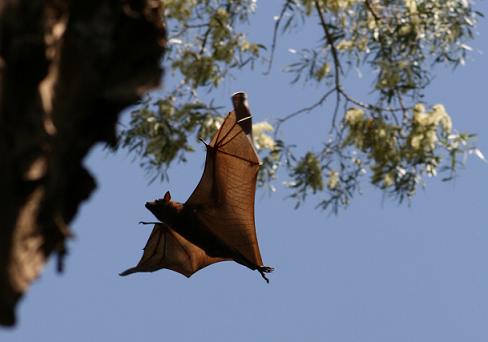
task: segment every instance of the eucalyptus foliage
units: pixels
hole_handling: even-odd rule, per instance
[[[203,102],[199,95],[211,92],[236,69],[258,65],[271,69],[279,36],[288,34],[290,29],[311,21],[320,24],[322,43],[296,52],[296,60],[283,69],[291,75],[291,83],[300,81],[321,86],[324,95],[314,104],[303,103],[303,108],[281,118],[275,123],[260,122],[254,125],[255,143],[263,162],[258,184],[272,188],[281,166],[289,175],[283,183],[291,189],[291,195],[299,204],[310,194],[321,196],[319,207],[335,211],[348,205],[364,180],[401,200],[413,196],[426,177],[443,173],[443,180],[451,179],[467,154],[474,153],[483,159],[482,153],[472,145],[473,135],[458,132],[454,127],[450,116],[442,104],[425,103],[423,99],[437,64],[455,67],[465,62],[477,20],[482,14],[476,11],[468,0],[282,0],[281,12],[275,19],[274,29],[268,47],[249,41],[242,29],[256,10],[258,0],[162,0],[169,32],[168,51],[164,64],[178,86],[165,90],[164,96],[148,98],[132,115],[130,127],[121,133],[121,145],[135,151],[139,155],[144,166],[162,176],[174,160],[185,160],[185,154],[192,151],[196,140],[208,138],[220,125],[224,113],[212,103]],[[330,131],[321,148],[297,156],[279,133],[281,126],[303,113],[319,109],[326,101],[334,109],[330,118]],[[363,69],[375,75],[368,101],[353,97],[342,83],[350,68]]]

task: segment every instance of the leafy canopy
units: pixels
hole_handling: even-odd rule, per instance
[[[269,44],[265,46],[248,40],[243,30],[257,9],[257,0],[162,0],[169,32],[167,54],[163,62],[177,86],[167,90],[163,96],[149,97],[131,115],[130,127],[121,133],[121,146],[140,154],[142,166],[165,178],[168,167],[176,160],[185,160],[185,154],[192,151],[196,140],[209,138],[221,124],[223,114],[213,101],[205,102],[198,95],[216,90],[233,70],[259,65],[266,68],[269,77],[279,36],[288,34],[291,29],[310,21],[318,23],[321,29],[321,43],[296,52],[296,60],[283,69],[292,75],[291,83],[301,80],[308,84],[319,84],[324,94],[313,104],[303,103],[301,109],[282,117],[272,124],[264,122],[254,124],[255,143],[264,163],[258,180],[272,189],[280,168],[288,172],[289,180],[285,182],[298,206],[310,193],[321,195],[319,207],[337,212],[339,208],[348,205],[364,180],[401,200],[412,197],[427,177],[443,173],[443,180],[451,179],[467,154],[474,152],[483,159],[482,153],[472,145],[473,135],[457,132],[445,107],[441,104],[425,103],[423,99],[437,64],[455,67],[464,63],[477,20],[482,14],[474,10],[467,0],[282,0],[280,15],[276,16]],[[333,103],[330,130],[321,149],[296,155],[280,136],[280,127],[303,113],[319,109],[326,102]],[[368,100],[354,98],[343,84],[348,70],[352,67],[375,74]]]

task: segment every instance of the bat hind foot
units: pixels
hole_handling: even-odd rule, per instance
[[[265,273],[270,273],[274,271],[274,269],[275,268],[266,266],[262,266],[258,268],[259,271]]]
[[[263,278],[267,283],[269,283],[269,279],[267,278],[265,274],[268,273],[270,273],[274,271],[274,268],[266,266],[261,266],[257,268],[257,269]]]

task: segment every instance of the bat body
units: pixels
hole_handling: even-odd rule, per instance
[[[268,283],[265,273],[272,272],[272,268],[263,266],[256,234],[254,218],[254,201],[257,175],[259,167],[259,159],[252,142],[252,124],[245,93],[233,94],[234,111],[228,114],[222,125],[209,144],[206,144],[207,152],[204,172],[200,181],[193,193],[185,203],[172,202],[168,191],[162,199],[146,203],[146,207],[160,222],[156,223],[146,245],[142,258],[136,266],[120,274],[125,275],[137,272],[150,272],[163,268],[167,268],[183,274],[188,277],[200,269],[214,263],[227,260],[233,260],[253,270],[257,270]]]

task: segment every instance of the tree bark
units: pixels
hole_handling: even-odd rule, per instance
[[[70,235],[68,224],[72,221],[81,203],[88,198],[96,186],[94,179],[82,165],[83,159],[96,142],[104,142],[112,145],[116,143],[115,125],[121,110],[139,100],[142,93],[158,85],[161,77],[160,64],[166,42],[160,0],[0,0],[0,324],[10,326],[15,325],[15,306],[31,283],[40,273],[48,257],[54,252],[58,257],[58,269],[62,270],[62,259],[66,252],[65,241]]]

